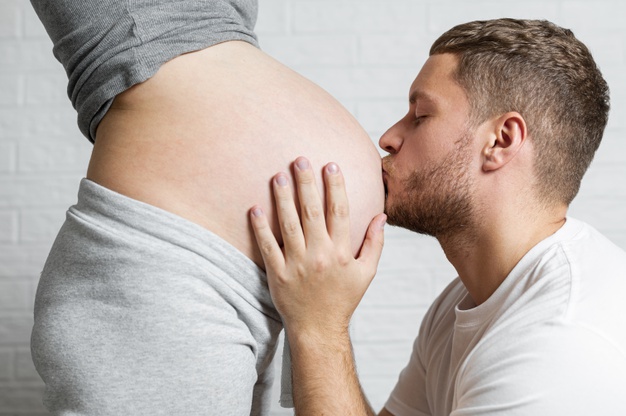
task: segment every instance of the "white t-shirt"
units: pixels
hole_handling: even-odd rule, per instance
[[[495,415],[555,416],[626,415],[626,313],[623,307],[626,300],[626,253],[587,224],[568,217],[565,225],[553,235],[539,243],[524,256],[501,285],[485,303],[476,306],[458,277],[447,287],[430,308],[423,321],[409,362],[385,406],[394,415],[476,416]]]

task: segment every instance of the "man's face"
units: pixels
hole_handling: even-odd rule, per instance
[[[430,56],[411,86],[410,93],[410,106],[408,114],[385,133],[380,140],[380,147],[391,153],[383,159],[383,173],[387,194],[385,209],[390,224],[400,226],[416,232],[440,237],[450,235],[468,226],[472,217],[473,159],[475,144],[468,126],[470,108],[464,91],[453,79],[452,74],[458,62],[452,54]]]

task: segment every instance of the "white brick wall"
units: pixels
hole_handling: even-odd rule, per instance
[[[593,52],[612,89],[612,113],[605,138],[570,213],[594,225],[619,245],[626,249],[626,222],[622,219],[626,206],[626,33],[623,18],[626,14],[626,1],[565,0],[517,1],[413,0],[261,0],[257,31],[264,50],[324,87],[354,113],[374,141],[405,112],[407,88],[425,59],[430,44],[440,33],[455,24],[474,19],[502,17],[545,18],[574,30]],[[32,365],[28,347],[32,316],[32,304],[38,276],[55,234],[63,219],[66,208],[74,202],[78,183],[85,172],[91,147],[76,128],[75,115],[65,94],[65,74],[51,54],[51,44],[27,0],[0,0],[0,415],[45,415],[41,402],[43,387]],[[455,274],[434,240],[401,230],[389,228],[379,274],[354,317],[352,330],[357,362],[364,388],[375,408],[381,408],[409,354],[419,322],[432,299]],[[274,414],[290,414],[275,407]]]

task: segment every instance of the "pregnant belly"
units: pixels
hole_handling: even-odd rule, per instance
[[[154,205],[197,223],[217,234],[261,266],[262,262],[248,222],[248,209],[255,204],[262,204],[274,218],[270,184],[271,177],[278,171],[291,172],[290,164],[298,156],[308,156],[317,171],[321,191],[321,170],[324,164],[333,161],[339,164],[345,176],[350,203],[353,251],[358,251],[370,220],[383,209],[383,189],[379,156],[371,140],[345,108],[319,87],[269,57],[257,49],[243,42],[227,42],[201,51],[181,56],[164,65],[154,77],[118,96],[99,127],[87,176],[99,184],[138,200]],[[272,227],[279,238],[276,218]]]

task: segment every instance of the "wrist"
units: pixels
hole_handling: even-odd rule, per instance
[[[286,335],[288,338],[292,354],[297,355],[303,355],[307,357],[307,361],[314,357],[321,358],[326,355],[330,356],[334,356],[346,354],[352,354],[352,348],[350,336],[348,328],[324,328],[323,330],[307,328],[308,329],[301,328],[285,327]]]
[[[301,325],[293,325],[285,324],[285,333],[292,345],[296,345],[300,344],[305,345],[326,345],[335,344],[339,345],[350,344],[350,335],[348,326],[338,325],[313,326],[309,325],[305,326]]]

